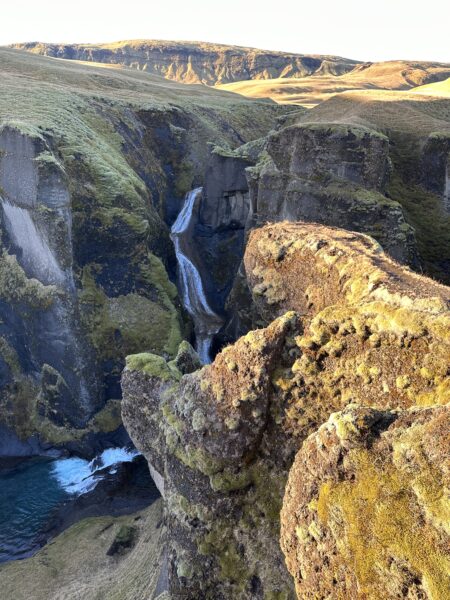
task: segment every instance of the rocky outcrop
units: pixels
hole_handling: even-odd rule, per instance
[[[248,186],[245,172],[246,168],[254,164],[248,156],[215,149],[212,153],[205,174],[205,183],[199,205],[197,221],[193,238],[205,278],[207,293],[217,310],[223,311],[225,301],[229,293],[244,252],[245,231],[251,212]]]
[[[429,136],[422,150],[421,167],[421,182],[425,188],[438,195],[442,198],[442,205],[445,212],[450,215],[450,135],[436,134]]]
[[[449,577],[448,567],[449,555],[448,500],[445,495],[449,485],[448,457],[449,443],[450,411],[448,406],[402,411],[379,411],[352,405],[342,412],[331,415],[330,419],[305,441],[290,472],[281,516],[282,526],[281,543],[289,569],[294,579],[298,598],[412,598],[444,600],[448,595]]]
[[[166,78],[186,83],[200,83],[211,85],[249,79],[265,79],[281,77],[306,77],[313,74],[323,74],[340,75],[349,71],[359,65],[358,61],[332,56],[292,54],[201,42],[181,42],[158,40],[134,40],[108,44],[89,45],[75,44],[48,44],[37,42],[22,44],[16,44],[12,47],[52,57],[123,65],[156,74]]]
[[[266,157],[249,173],[252,204],[256,213],[258,223],[283,219],[313,221],[369,234],[379,241],[387,253],[402,262],[417,266],[418,260],[412,228],[406,222],[400,205],[383,194],[390,175],[389,140],[378,132],[361,127],[331,124],[300,124],[287,127],[269,137]]]
[[[246,251],[245,267],[256,310],[267,327],[251,332],[219,353],[212,365],[185,376],[175,365],[152,355],[129,357],[122,381],[124,391],[123,418],[132,439],[163,477],[168,527],[169,581],[174,598],[294,598],[293,582],[286,570],[279,545],[280,514],[287,477],[302,442],[334,413],[354,404],[381,410],[442,405],[449,401],[449,290],[402,267],[384,254],[377,243],[363,235],[312,224],[280,223],[252,231]],[[288,563],[298,587],[299,573],[291,559]],[[285,504],[284,523],[293,513]],[[293,535],[288,526],[283,539]],[[306,467],[314,474],[314,462]],[[312,540],[317,531],[311,526]],[[334,590],[329,597],[340,597]]]

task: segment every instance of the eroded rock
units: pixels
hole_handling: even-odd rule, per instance
[[[305,441],[290,472],[281,515],[282,526],[281,543],[289,569],[295,581],[298,598],[331,598],[373,599],[384,598],[445,599],[449,592],[449,507],[448,503],[449,469],[448,463],[450,412],[448,406],[384,412],[358,406],[349,406],[345,411],[331,415],[330,419]]]
[[[171,364],[151,355],[130,357],[123,378],[123,417],[131,437],[163,478],[167,516],[170,587],[175,598],[295,598],[292,581],[287,573],[279,545],[279,517],[287,476],[302,442],[333,414],[354,403],[380,410],[444,404],[449,400],[450,329],[448,289],[401,267],[383,253],[378,245],[366,236],[313,224],[277,223],[252,232],[245,257],[248,282],[262,319],[269,325],[251,332],[218,354],[213,364],[183,377]],[[346,420],[339,430],[346,435]]]

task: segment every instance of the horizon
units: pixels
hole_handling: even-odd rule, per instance
[[[170,42],[182,44],[209,44],[219,46],[231,47],[257,50],[265,52],[270,52],[303,56],[307,56],[330,57],[350,60],[361,63],[392,62],[422,62],[450,64],[450,60],[444,60],[414,57],[399,56],[377,60],[373,60],[359,57],[321,52],[305,52],[288,50],[281,48],[272,48],[249,45],[237,44],[220,41],[192,39],[193,40],[185,39],[153,38],[148,37],[144,38],[115,39],[104,41],[50,41],[41,39],[25,40],[18,41],[7,44],[0,44],[0,48],[10,48],[17,45],[36,44],[41,44],[49,46],[109,46],[120,43],[145,42]]]
[[[229,0],[227,10],[210,17],[211,9],[200,0],[192,0],[188,5],[180,0],[174,0],[169,6],[149,3],[144,6],[139,0],[129,0],[125,15],[118,0],[79,1],[75,10],[58,8],[49,0],[43,0],[37,5],[30,0],[18,0],[15,4],[4,9],[0,46],[29,43],[98,45],[116,43],[120,41],[148,40],[182,42],[199,42],[258,49],[273,52],[342,57],[362,62],[402,61],[450,62],[450,48],[444,46],[448,9],[442,0],[429,0],[427,15],[411,10],[408,0],[398,0],[394,6],[389,0],[379,0],[375,10],[355,0],[342,0],[339,6],[329,2],[316,6],[300,6],[295,0],[286,0],[280,11],[268,0],[249,0],[244,4],[238,0]],[[292,19],[285,18],[286,13],[294,15]],[[186,31],[191,31],[193,36],[187,36]],[[279,22],[281,17],[280,27],[273,27]],[[25,12],[28,19],[22,19]]]

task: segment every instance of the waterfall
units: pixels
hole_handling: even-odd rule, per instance
[[[187,194],[182,209],[179,214],[171,229],[171,237],[174,244],[179,270],[179,281],[181,297],[184,306],[193,319],[196,337],[196,349],[203,363],[210,363],[210,349],[213,335],[218,332],[222,324],[222,320],[211,308],[206,297],[202,280],[193,258],[188,256],[190,249],[190,231],[194,214],[195,202],[203,188],[196,188]]]

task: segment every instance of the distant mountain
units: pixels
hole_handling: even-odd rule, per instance
[[[313,75],[341,75],[352,70],[362,62],[339,57],[322,55],[306,55],[200,42],[183,42],[148,40],[134,40],[103,44],[51,44],[36,42],[17,44],[10,47],[51,57],[122,65],[157,74],[169,79],[185,83],[201,83],[209,85],[224,84],[242,80],[284,78],[301,78]]]

